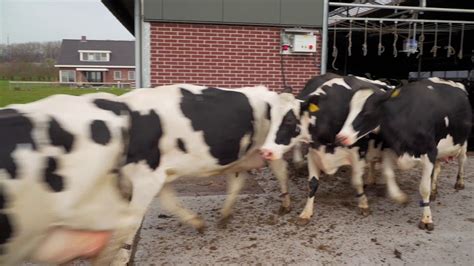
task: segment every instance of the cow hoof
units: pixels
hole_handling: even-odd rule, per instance
[[[403,205],[403,206],[407,206],[409,201],[409,198],[406,194],[402,193],[404,194],[399,194],[401,195],[393,199],[397,202],[397,203]]]
[[[368,208],[359,208],[359,212],[362,216],[366,217],[370,215],[371,213],[370,209]]]
[[[229,223],[230,219],[232,218],[231,215],[229,215],[225,217],[221,217],[218,222],[217,225],[218,228],[221,229],[225,229]]]
[[[295,223],[296,223],[296,225],[300,226],[304,226],[308,224],[310,221],[310,219],[308,218],[304,218],[298,217],[298,218]]]
[[[195,217],[189,221],[189,224],[194,228],[200,233],[204,233],[206,227],[205,223],[202,218],[197,217]]]
[[[457,190],[461,190],[465,188],[463,187],[465,187],[463,183],[460,183],[456,182],[454,188]]]
[[[425,223],[422,221],[420,221],[418,225],[419,228],[423,230],[432,231],[434,230],[434,223]]]
[[[289,205],[288,207],[280,206],[279,211],[278,209],[278,214],[280,215],[284,215],[289,213],[291,212],[291,208]]]

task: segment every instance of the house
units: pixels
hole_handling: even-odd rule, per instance
[[[86,83],[115,83],[127,86],[135,82],[135,66],[134,41],[98,40],[87,40],[84,35],[80,40],[75,40],[65,39],[62,41],[60,53],[57,63],[55,67],[59,69],[59,81],[63,83],[67,82]]]
[[[323,0],[153,0],[102,0],[102,2],[135,37],[136,49],[137,83],[144,87],[175,83],[189,83],[213,86],[232,87],[249,86],[263,84],[276,91],[290,85],[296,90],[302,89],[308,79],[321,72],[321,32],[323,21]]]

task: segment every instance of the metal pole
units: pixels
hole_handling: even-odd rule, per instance
[[[134,0],[134,24],[135,46],[135,88],[141,88],[142,86],[142,67],[141,60],[142,42],[142,38],[141,15],[141,0]]]
[[[404,10],[422,11],[439,12],[444,12],[465,13],[474,13],[474,9],[465,9],[443,8],[426,7],[408,6],[401,6],[385,5],[367,4],[345,3],[329,2],[329,6],[344,7],[355,7],[370,8],[381,9]]]
[[[327,69],[327,64],[328,44],[328,20],[329,4],[329,0],[324,0],[323,5],[323,21],[322,42],[321,60],[320,75],[325,74]]]
[[[441,23],[462,24],[470,24],[474,25],[474,21],[470,21],[448,20],[440,20],[418,19],[403,19],[385,18],[353,17],[331,17],[330,20],[342,20],[363,21],[374,21],[395,22],[409,22],[430,23]]]

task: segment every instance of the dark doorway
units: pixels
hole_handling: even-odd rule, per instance
[[[102,72],[96,71],[89,71],[85,72],[85,75],[87,82],[94,83],[102,83],[103,81],[103,76]]]

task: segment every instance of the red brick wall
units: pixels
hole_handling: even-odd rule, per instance
[[[265,85],[274,90],[279,90],[283,87],[281,71],[279,48],[281,27],[259,26],[245,26],[223,25],[167,23],[151,22],[151,82],[153,86],[176,83],[189,83],[212,86],[233,87],[260,85]],[[283,55],[287,84],[300,91],[308,79],[320,73],[320,45],[321,39],[318,35],[317,48],[318,53],[314,55]]]

